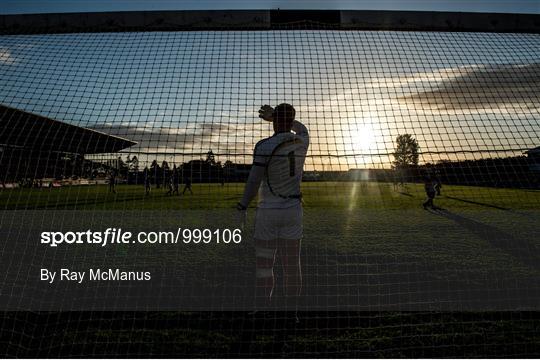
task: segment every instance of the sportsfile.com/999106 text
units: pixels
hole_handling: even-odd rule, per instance
[[[135,233],[118,228],[109,228],[103,231],[74,231],[60,232],[50,231],[41,233],[40,243],[52,247],[56,247],[60,245],[85,244],[97,245],[102,247],[111,244],[219,244],[240,244],[242,241],[242,229],[210,229],[206,228],[202,229],[178,228],[174,231],[143,231]]]

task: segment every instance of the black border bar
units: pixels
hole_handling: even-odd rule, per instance
[[[530,14],[478,13],[448,12],[396,11],[383,11],[303,10],[216,10],[214,11],[152,11],[73,13],[0,15],[0,34],[63,33],[98,32],[158,31],[243,30],[325,30],[329,29],[342,30],[380,30],[415,31],[489,32],[540,33],[540,14]]]

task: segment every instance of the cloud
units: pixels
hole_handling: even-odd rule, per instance
[[[540,90],[540,63],[523,65],[486,65],[463,68],[458,72],[452,72],[452,76],[439,82],[433,90],[422,91],[414,94],[400,97],[400,102],[440,110],[497,108],[503,106],[521,106],[538,107]]]
[[[241,124],[209,123],[198,123],[191,127],[179,124],[166,126],[150,122],[142,124],[133,124],[125,123],[117,124],[107,123],[94,125],[89,128],[113,135],[123,137],[138,143],[128,150],[145,153],[157,153],[175,155],[205,154],[209,150],[219,153],[225,154],[245,153],[246,148],[253,145],[245,139],[254,138],[253,132]]]

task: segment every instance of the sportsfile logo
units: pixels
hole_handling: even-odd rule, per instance
[[[56,247],[63,244],[67,245],[82,244],[98,245],[103,247],[112,244],[179,244],[240,244],[242,241],[242,229],[199,229],[179,228],[175,231],[161,231],[139,232],[135,234],[129,231],[125,231],[120,228],[109,228],[104,231],[94,231],[90,230],[84,231],[52,232],[42,232],[40,242],[51,247]]]

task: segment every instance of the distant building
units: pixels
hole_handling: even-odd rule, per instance
[[[86,171],[85,167],[91,162],[83,158],[88,154],[104,154],[116,152],[136,144],[132,141],[93,130],[77,126],[0,104],[0,164],[1,182],[10,182],[28,179],[57,178],[65,178],[75,176],[80,176]]]
[[[524,153],[527,155],[529,166],[529,170],[534,173],[538,175],[540,175],[540,146],[529,150]]]

